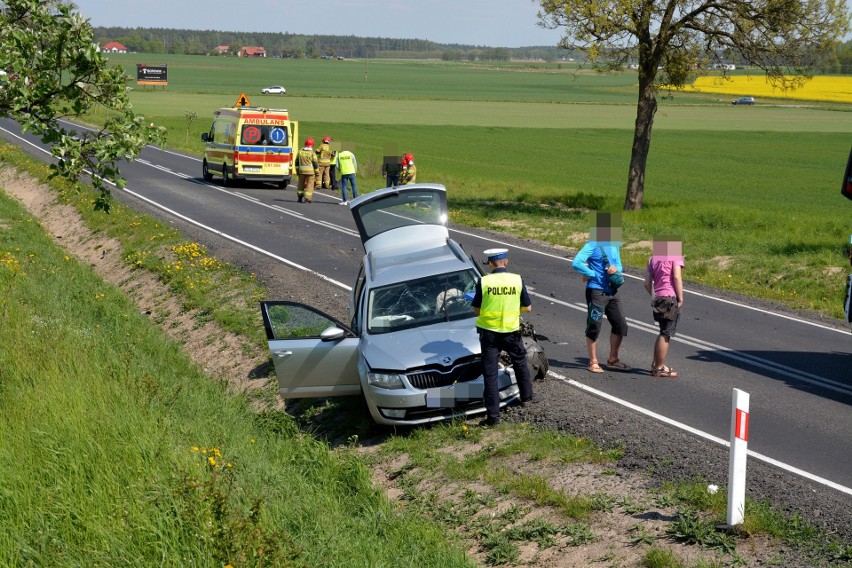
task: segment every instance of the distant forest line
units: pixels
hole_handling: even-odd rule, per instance
[[[386,58],[441,59],[449,61],[482,61],[541,60],[549,62],[560,60],[585,60],[584,52],[566,50],[553,46],[535,46],[512,48],[440,43],[419,39],[325,35],[308,35],[288,33],[254,32],[228,32],[224,31],[150,28],[94,27],[96,42],[100,45],[113,41],[119,42],[132,52],[145,53],[163,53],[183,55],[221,55],[217,50],[218,46],[229,45],[228,55],[235,55],[243,47],[264,47],[268,57],[297,58],[342,57],[347,58]],[[852,74],[852,40],[838,44],[833,53],[814,62],[814,71],[818,74]],[[739,58],[722,54],[722,59],[735,62],[739,68],[750,63]]]
[[[94,27],[95,39],[100,46],[113,40],[122,43],[130,52],[209,55],[218,55],[217,46],[228,45],[233,55],[242,47],[263,47],[270,57],[299,58],[337,57],[354,58],[409,58],[426,59],[507,61],[511,59],[526,59],[554,61],[560,58],[572,58],[573,54],[553,46],[535,46],[515,48],[481,46],[457,44],[443,44],[421,39],[411,39],[282,33],[227,32],[223,31],[149,28]]]

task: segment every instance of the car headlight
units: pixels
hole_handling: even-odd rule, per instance
[[[402,381],[402,374],[395,373],[367,372],[368,382],[371,386],[387,389],[401,389],[405,387]]]

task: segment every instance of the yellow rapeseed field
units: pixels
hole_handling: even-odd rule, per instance
[[[752,96],[757,97],[852,103],[852,76],[816,76],[806,81],[798,88],[785,92],[775,88],[769,84],[764,75],[737,75],[726,78],[718,76],[703,76],[696,79],[691,86],[691,90],[703,93],[713,93],[731,96]]]

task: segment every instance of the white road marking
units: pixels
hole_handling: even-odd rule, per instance
[[[553,371],[548,371],[548,375],[571,386],[620,405],[659,421],[723,446],[730,447],[730,442],[644,408],[623,400],[579,382],[565,377]],[[852,496],[852,488],[847,487],[803,470],[748,449],[749,456],[833,489]]]
[[[679,333],[671,340],[697,348],[712,351],[724,357],[741,362],[788,377],[793,379],[847,395],[852,395],[852,386],[824,377],[790,367],[745,353],[733,349]],[[529,295],[585,313],[587,312],[587,305],[578,303],[571,303],[557,299],[551,296],[538,293],[528,289]],[[655,335],[659,334],[659,328],[654,324],[626,317],[628,323],[641,330]]]

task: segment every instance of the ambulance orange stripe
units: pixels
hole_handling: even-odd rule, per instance
[[[256,153],[240,153],[236,156],[239,162],[254,163],[290,163],[290,154],[271,154],[267,155]]]

